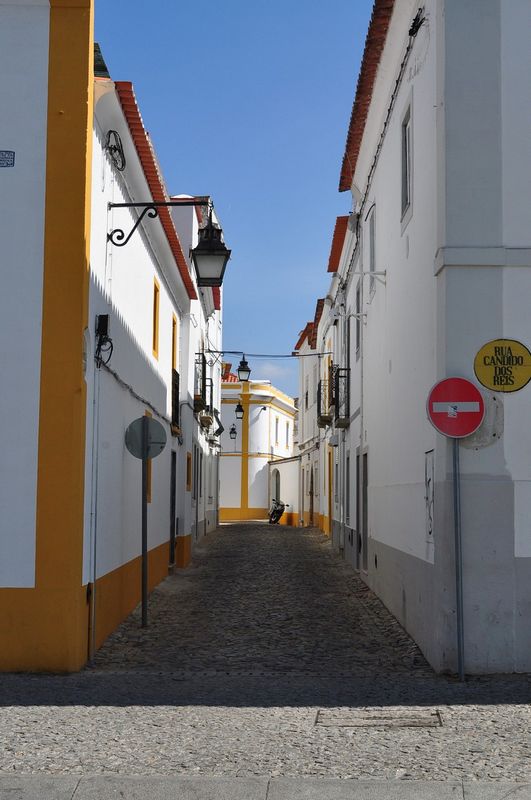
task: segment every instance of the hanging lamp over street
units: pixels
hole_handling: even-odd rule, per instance
[[[209,209],[207,225],[199,229],[199,240],[197,246],[189,251],[196,271],[198,287],[218,287],[222,285],[225,269],[231,253],[224,243],[222,237],[222,230],[218,224],[212,221],[212,209]]]
[[[232,424],[230,428],[229,433],[230,439],[235,440],[237,437],[237,430],[235,424]]]
[[[245,354],[242,354],[242,358],[239,365],[237,370],[238,378],[240,382],[248,382],[250,376],[251,370],[245,358]]]

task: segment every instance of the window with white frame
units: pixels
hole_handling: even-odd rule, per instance
[[[376,284],[374,273],[376,269],[376,257],[375,259],[376,252],[375,247],[376,249],[375,210],[374,204],[370,213],[369,221],[369,269],[370,273],[369,284],[369,294],[371,298],[374,295]]]
[[[361,332],[361,284],[359,281],[356,288],[355,301],[355,314],[356,324],[355,328],[356,342],[356,360],[358,360],[360,356]]]
[[[401,184],[401,214],[403,218],[411,206],[412,194],[412,141],[411,118],[411,106],[409,106],[402,120],[401,133],[401,157],[402,161]]]

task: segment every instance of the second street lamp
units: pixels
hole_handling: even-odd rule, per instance
[[[245,358],[245,354],[242,354],[242,358],[239,365],[237,370],[239,382],[248,382],[250,376],[251,370]]]
[[[244,410],[242,405],[238,402],[235,409],[235,415],[237,419],[243,419],[244,414]]]
[[[198,231],[199,239],[197,246],[189,251],[195,268],[199,287],[218,287],[222,285],[226,265],[232,252],[224,245],[221,227],[212,221],[212,210],[210,209],[207,225]]]
[[[235,424],[232,424],[232,425],[229,432],[230,439],[235,440],[237,437],[237,430]]]

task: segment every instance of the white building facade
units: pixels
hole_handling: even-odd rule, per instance
[[[56,0],[27,4],[2,0],[0,7],[0,58],[6,58],[5,73],[17,77],[4,85],[2,105],[9,123],[0,160],[6,179],[0,191],[6,210],[18,196],[26,230],[7,214],[2,214],[3,270],[2,340],[18,339],[16,363],[12,346],[0,354],[4,375],[10,375],[2,395],[1,507],[3,519],[11,522],[0,531],[0,670],[78,670],[122,619],[139,603],[141,590],[141,463],[125,447],[125,431],[132,421],[148,414],[162,424],[167,437],[163,453],[148,463],[148,588],[155,586],[175,566],[186,566],[196,540],[217,526],[220,419],[220,368],[206,360],[207,350],[222,350],[221,288],[200,288],[187,251],[197,243],[199,227],[205,224],[209,198],[202,198],[196,207],[158,208],[158,219],[149,214],[135,227],[142,210],[115,206],[121,203],[170,201],[151,142],[146,133],[131,83],[111,81],[98,48],[94,59],[92,0],[80,0],[73,9]],[[18,319],[31,319],[23,338],[18,335]]]
[[[293,456],[293,439],[296,410],[294,400],[273,386],[270,381],[253,380],[240,382],[227,369],[222,386],[222,419],[224,430],[221,437],[220,484],[220,521],[226,521],[267,519],[272,497],[290,504],[283,517],[284,524],[294,524],[295,515],[293,503],[297,493],[296,477],[281,481],[280,473],[270,472],[270,463],[274,467]],[[243,408],[243,417],[238,419],[234,411],[239,403]],[[278,489],[280,481],[281,499],[272,493]]]
[[[427,419],[426,402],[431,387],[442,378],[459,375],[476,383],[473,366],[476,353],[487,341],[507,337],[531,346],[531,327],[523,306],[531,291],[531,248],[529,218],[531,175],[531,123],[520,101],[531,94],[530,57],[524,34],[531,26],[531,8],[527,2],[430,0],[421,5],[410,0],[375,2],[348,136],[339,189],[353,193],[353,212],[335,227],[336,264],[316,336],[318,352],[333,351],[332,413],[321,417],[320,468],[331,516],[333,541],[416,640],[432,665],[439,671],[457,670],[456,611],[451,441],[436,432]],[[531,606],[531,435],[526,420],[527,390],[505,395],[482,389],[487,411],[481,429],[461,443],[465,671],[470,673],[530,670],[531,640],[528,617]]]

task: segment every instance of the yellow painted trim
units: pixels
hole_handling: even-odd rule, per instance
[[[158,361],[159,353],[159,328],[160,306],[160,285],[157,279],[154,278],[153,294],[152,325],[152,349],[153,355]]]
[[[297,512],[284,512],[284,513],[280,521],[280,525],[291,527],[299,527],[299,520]]]
[[[264,508],[233,508],[227,507],[219,509],[219,518],[221,522],[233,521],[256,520],[268,519],[268,509]]]
[[[294,399],[286,394],[279,390],[275,387],[268,384],[251,383],[251,393],[255,391],[265,391],[270,392],[273,396],[286,402],[292,405],[294,404]]]
[[[176,566],[180,568],[186,567],[190,562],[191,558],[192,538],[191,534],[188,535],[176,537]]]
[[[96,586],[96,647],[100,647],[106,639],[127,616],[131,613],[141,600],[141,555],[98,579]],[[165,542],[149,551],[148,556],[148,591],[156,587],[168,574],[169,542]]]
[[[271,456],[270,453],[256,452],[247,453],[248,458],[262,458],[267,460],[271,460]],[[240,451],[232,452],[223,452],[219,455],[222,457],[242,457],[242,452]],[[281,459],[284,457],[278,456],[273,456],[274,459]]]
[[[240,504],[242,509],[247,508],[248,504],[249,459],[248,455],[249,445],[249,427],[250,423],[249,394],[249,388],[248,384],[244,383],[242,392],[241,401],[244,411],[244,415],[242,421],[242,434],[241,479],[241,497]]]
[[[86,388],[82,370],[83,332],[88,323],[89,257],[92,161],[93,96],[93,0],[51,0],[49,34],[49,66],[48,77],[46,191],[44,227],[42,331],[36,519],[36,584],[34,589],[0,589],[0,670],[29,670],[76,671],[87,661],[89,609],[86,590],[82,585],[86,413]]]

